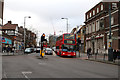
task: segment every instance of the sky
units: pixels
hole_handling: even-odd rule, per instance
[[[26,18],[26,25],[25,27],[30,30],[36,33],[38,33],[38,37],[39,35],[41,36],[43,32],[44,34],[45,32],[46,36],[51,35],[53,35],[55,31],[57,36],[58,35],[66,32],[66,20],[60,18],[68,18],[68,22],[69,26],[68,30],[70,33],[72,29],[77,26],[82,25],[84,24],[85,20],[85,13],[93,7],[102,0],[4,0],[5,4],[4,5],[4,24],[8,22],[7,21],[11,20],[13,24],[18,24],[19,26],[23,26],[24,24],[24,17],[27,16],[31,16],[31,18]]]

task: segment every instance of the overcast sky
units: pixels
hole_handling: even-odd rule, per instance
[[[33,31],[38,31],[40,36],[41,36],[41,33],[45,33],[46,35],[50,34],[54,34],[54,30],[56,33],[57,34],[63,34],[59,32],[61,31],[66,32],[66,20],[60,19],[63,18],[68,18],[69,22],[69,32],[75,27],[78,25],[80,25],[84,24],[85,18],[85,13],[94,6],[102,0],[5,0],[4,11],[4,24],[7,23],[8,20],[11,20],[13,24],[18,24],[19,26],[23,26],[24,21],[24,17],[27,16],[31,16],[31,18],[29,20],[27,17],[26,22],[26,28],[27,28]]]

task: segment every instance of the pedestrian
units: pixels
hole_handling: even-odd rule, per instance
[[[87,55],[89,60],[91,53],[91,48],[88,48],[87,51]]]
[[[9,50],[8,45],[6,48],[6,51],[8,54]]]
[[[120,50],[117,49],[116,52],[117,54],[117,58],[120,59]]]
[[[4,46],[2,49],[3,53],[5,53],[5,49],[6,50]]]
[[[12,47],[12,51],[14,55],[14,47]]]
[[[117,50],[114,50],[113,53],[113,57],[114,63],[117,58]]]

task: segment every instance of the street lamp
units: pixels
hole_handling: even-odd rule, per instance
[[[113,52],[112,45],[112,41],[111,28],[111,3],[109,3],[109,42],[108,55],[108,61],[113,61]]]
[[[66,19],[67,23],[66,21],[67,25],[67,34],[68,32],[68,18],[60,18],[62,19]]]
[[[26,18],[31,18],[31,16],[25,16],[24,19],[24,53],[25,51],[25,34],[26,36],[25,30]]]

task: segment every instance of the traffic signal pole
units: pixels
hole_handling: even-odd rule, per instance
[[[40,55],[43,59],[44,56],[43,49],[43,41],[45,41],[45,34],[43,33],[41,37],[41,46]]]
[[[43,42],[41,42],[41,46],[40,55],[43,59]]]

